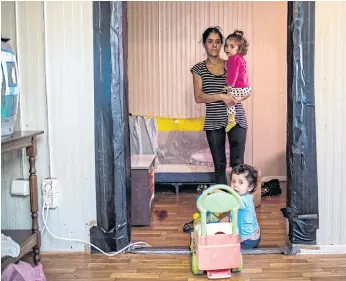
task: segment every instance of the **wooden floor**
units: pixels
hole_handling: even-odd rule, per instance
[[[83,281],[113,281],[117,280],[132,281],[154,280],[167,281],[173,280],[188,281],[208,280],[206,276],[194,276],[191,272],[191,268],[190,264],[191,258],[189,255],[163,255],[154,256],[152,255],[130,255],[124,254],[113,258],[109,258],[100,255],[78,254],[57,255],[47,254],[42,254],[42,260],[43,268],[48,281],[70,281],[74,280]],[[235,274],[228,280],[235,281],[323,281],[337,281],[346,280],[346,255],[332,256],[327,255],[323,256],[299,256],[291,257],[279,255],[245,255],[243,272]]]
[[[153,280],[168,281],[172,280],[189,281],[208,280],[206,275],[194,276],[191,272],[191,255],[138,255],[124,254],[110,258],[99,254],[95,255],[85,254],[44,254],[41,256],[44,271],[48,281],[71,281],[75,280],[82,281],[134,281]],[[321,256],[248,255],[244,255],[244,267],[243,272],[235,274],[228,280],[235,281],[336,281],[346,280],[346,255],[333,256],[329,255]],[[155,214],[153,218],[151,227],[133,228],[133,240],[145,241],[154,246],[188,246],[189,240],[189,235],[182,232],[182,225],[190,219],[195,209],[195,193],[182,193],[177,196],[171,193],[157,194],[156,211],[167,210],[168,217],[161,221]],[[285,243],[285,220],[281,217],[280,210],[285,204],[285,192],[281,196],[263,199],[262,206],[256,210],[262,231],[262,246],[279,246]]]
[[[193,219],[192,218],[193,213],[196,212],[196,197],[197,193],[193,190],[183,191],[177,195],[172,192],[156,193],[154,212],[150,226],[146,227],[132,227],[132,242],[143,241],[154,247],[173,246],[188,246],[190,237],[189,235],[183,232],[183,224]],[[262,205],[256,209],[257,216],[261,230],[262,235],[260,247],[275,246],[281,246],[285,244],[286,238],[286,221],[282,216],[280,209],[286,206],[286,183],[282,184],[283,193],[281,195],[269,198],[262,198]],[[160,218],[160,213],[164,214],[163,210],[167,212],[167,218]]]

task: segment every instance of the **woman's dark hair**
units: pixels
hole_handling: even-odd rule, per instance
[[[221,44],[223,44],[224,38],[221,32],[221,28],[218,26],[214,26],[216,27],[210,27],[208,28],[203,32],[202,39],[203,44],[205,44],[209,35],[212,33],[217,33],[219,35],[221,42]]]
[[[245,177],[249,183],[249,185],[253,187],[253,188],[250,193],[254,193],[256,189],[257,185],[258,174],[258,170],[256,168],[246,164],[242,164],[235,166],[232,170],[232,175],[235,174],[237,175],[244,174]]]
[[[244,57],[247,53],[249,44],[247,40],[243,35],[244,35],[244,32],[240,30],[236,30],[226,38],[226,42],[229,39],[234,39],[237,41],[239,50],[238,48],[239,53],[243,55]]]

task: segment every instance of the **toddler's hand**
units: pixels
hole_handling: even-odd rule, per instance
[[[232,89],[232,86],[227,86],[223,88],[222,91],[227,92]]]

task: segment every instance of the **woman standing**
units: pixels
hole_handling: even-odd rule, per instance
[[[220,52],[224,39],[219,27],[210,27],[204,31],[202,37],[203,45],[207,54],[207,58],[205,61],[198,63],[191,68],[193,79],[195,101],[198,103],[206,103],[206,115],[204,128],[214,163],[215,173],[215,184],[226,184],[226,166],[225,139],[227,134],[228,136],[230,151],[230,166],[235,167],[236,165],[244,163],[244,157],[247,129],[247,122],[244,108],[241,102],[250,96],[237,98],[222,92],[226,85],[226,80],[225,61],[219,57]],[[235,117],[237,125],[226,134],[225,129],[228,123],[228,119],[226,105],[235,105]]]
[[[225,65],[226,61],[220,58],[220,52],[224,39],[219,27],[210,27],[204,31],[202,37],[203,45],[207,54],[207,59],[193,66],[191,70],[193,76],[194,94],[196,103],[206,103],[206,115],[204,128],[213,160],[215,172],[215,184],[226,184],[226,155],[225,148],[226,134],[228,135],[230,154],[230,164],[231,168],[244,163],[244,157],[247,129],[247,122],[244,108],[241,102],[249,97],[239,98],[233,97],[222,90],[226,87],[226,74]],[[226,133],[225,129],[228,123],[227,107],[235,105],[235,116],[236,126]],[[183,228],[184,232],[189,232],[193,231],[193,220],[185,224]]]

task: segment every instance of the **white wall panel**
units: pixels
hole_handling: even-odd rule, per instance
[[[49,220],[49,226],[52,232],[60,237],[76,238],[89,241],[89,229],[96,221],[95,163],[94,154],[94,115],[93,48],[92,2],[34,2],[25,1],[16,3],[17,29],[17,43],[22,105],[21,103],[23,129],[32,130],[45,130],[45,135],[39,138],[37,164],[38,183],[40,188],[43,179],[51,176],[58,179],[59,187],[59,205],[57,209],[50,211]],[[31,227],[28,198],[14,198],[8,194],[2,198],[2,227],[11,228]],[[72,242],[60,241],[50,237],[46,231],[42,237],[42,251],[84,251],[85,245]],[[12,179],[12,174],[4,174],[9,183]],[[25,161],[24,169],[26,172],[28,166]],[[40,193],[40,213],[42,203]],[[42,230],[41,219],[39,224]]]
[[[346,105],[345,101],[346,77],[345,67],[346,63],[346,35],[345,31],[346,21],[346,2],[318,2],[316,4],[315,27],[316,25],[315,38],[315,83],[316,117],[317,151],[318,175],[319,207],[320,227],[318,231],[318,244],[331,245],[346,245],[346,231],[345,227],[346,221],[346,191],[345,187],[346,177],[345,171],[346,167]]]

